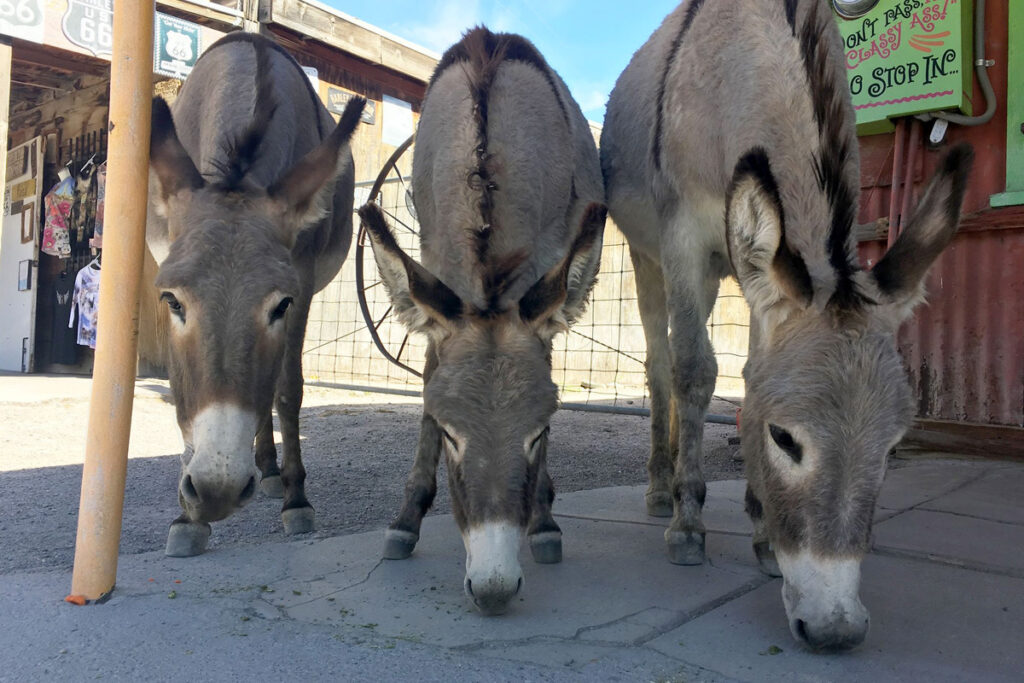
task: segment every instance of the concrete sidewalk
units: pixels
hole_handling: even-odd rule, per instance
[[[790,637],[780,594],[781,582],[759,574],[750,546],[750,524],[742,510],[743,481],[710,483],[705,514],[709,562],[699,567],[672,566],[664,557],[663,521],[645,517],[642,487],[609,488],[560,496],[554,505],[564,532],[565,558],[561,565],[535,565],[523,550],[524,590],[507,616],[479,617],[462,593],[464,550],[450,515],[427,518],[414,557],[404,562],[381,562],[382,532],[228,549],[189,559],[171,559],[157,553],[122,557],[116,595],[104,606],[77,608],[60,602],[70,585],[69,572],[0,575],[0,680],[269,680],[712,680],[862,681],[1021,680],[1024,663],[1024,465],[929,459],[898,463],[888,474],[877,512],[875,548],[863,565],[862,600],[872,613],[872,629],[865,644],[853,653],[831,656],[808,654]]]

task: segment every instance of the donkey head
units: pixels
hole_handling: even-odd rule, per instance
[[[592,203],[584,213],[580,233],[563,261],[532,286],[518,303],[503,310],[480,311],[464,301],[436,277],[400,250],[379,207],[369,204],[359,212],[370,235],[375,258],[397,314],[410,330],[427,334],[430,344],[423,410],[440,426],[440,447],[445,453],[453,511],[467,549],[465,591],[484,613],[502,613],[522,585],[522,572],[516,556],[534,504],[538,473],[544,465],[549,421],[557,406],[557,390],[551,379],[550,351],[553,337],[581,315],[598,269],[605,214],[604,206]]]
[[[354,98],[334,132],[266,189],[247,181],[242,171],[230,182],[206,182],[178,139],[169,108],[160,97],[153,102],[151,149],[151,201],[155,212],[166,219],[169,250],[157,255],[161,267],[155,283],[170,313],[169,374],[185,446],[178,497],[191,520],[205,522],[220,520],[252,498],[256,483],[252,444],[262,421],[269,416],[285,346],[287,320],[292,302],[310,295],[291,259],[293,246],[309,237],[303,232],[318,223],[332,205],[336,175],[347,161],[346,147],[365,100]],[[251,141],[253,155],[260,144]]]
[[[904,231],[872,272],[858,270],[852,244],[839,245],[846,262],[832,273],[837,284],[829,289],[811,276],[803,258],[786,239],[787,218],[795,224],[806,217],[785,215],[766,153],[754,149],[737,164],[727,206],[728,241],[732,262],[749,305],[759,338],[744,371],[746,389],[742,425],[742,447],[751,489],[746,504],[763,541],[767,537],[784,578],[783,598],[794,637],[816,649],[845,649],[861,643],[868,629],[869,615],[859,598],[860,561],[868,549],[875,501],[885,473],[888,453],[902,437],[913,416],[911,394],[894,339],[899,326],[921,299],[926,271],[955,233],[972,154],[969,148],[956,148],[946,157]],[[764,564],[771,565],[770,551],[755,546]]]

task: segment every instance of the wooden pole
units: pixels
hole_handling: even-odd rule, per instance
[[[5,37],[0,37],[0,204],[2,204],[6,181],[6,160],[8,148],[9,106],[12,66],[12,47]]]
[[[103,262],[98,311],[98,330],[74,564],[71,601],[96,600],[106,596],[114,589],[122,518],[126,470],[137,361],[138,305],[145,244],[145,226],[147,201],[153,58],[154,2],[142,0],[114,0],[107,181]]]

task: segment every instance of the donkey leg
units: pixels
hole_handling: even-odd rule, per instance
[[[648,463],[649,485],[645,496],[648,515],[668,518],[673,512],[671,484],[678,445],[675,420],[673,416],[670,375],[671,359],[668,342],[668,322],[664,278],[659,264],[630,248],[636,280],[638,302],[647,348],[645,367],[650,394],[651,422],[651,445]]]
[[[670,311],[672,367],[672,381],[678,433],[678,452],[672,486],[674,515],[665,535],[671,563],[687,565],[701,564],[705,556],[705,529],[701,516],[706,490],[702,467],[702,446],[704,421],[714,388],[717,374],[717,363],[711,346],[706,324],[718,287],[718,274],[708,262],[693,264],[695,251],[680,251],[687,257],[666,265],[665,270],[669,277],[667,291],[672,305]]]
[[[422,519],[433,503],[437,490],[436,473],[441,451],[442,432],[436,421],[429,415],[424,413],[414,462],[407,478],[402,505],[399,513],[386,532],[383,558],[396,560],[407,559],[412,553],[418,541]],[[423,380],[425,386],[437,364],[433,346],[429,343]]]
[[[302,462],[299,435],[299,418],[303,394],[303,383],[301,360],[302,345],[312,295],[307,294],[296,298],[288,317],[287,339],[282,369],[277,388],[276,403],[282,437],[282,457],[281,476],[284,489],[284,499],[282,509],[282,520],[287,534],[294,534],[310,532],[315,529],[315,512],[305,495],[304,486],[306,472]]]
[[[256,437],[255,452],[255,463],[261,474],[261,488],[266,496],[273,498],[282,498],[284,494],[284,489],[277,460],[277,454],[274,442],[272,416],[269,411]]]
[[[562,562],[562,536],[560,528],[554,520],[551,510],[555,495],[554,486],[546,467],[546,458],[548,437],[546,433],[542,438],[537,451],[537,478],[535,492],[527,533],[531,552],[535,562],[543,564],[550,564]]]
[[[188,514],[182,495],[179,490],[179,502],[183,511],[181,515],[172,522],[169,528],[165,549],[165,555],[172,557],[189,557],[201,554],[205,551],[212,531],[210,523],[195,521]]]
[[[781,577],[782,574],[774,552],[771,548],[763,518],[763,505],[748,482],[745,495],[745,509],[752,521],[754,529],[753,536],[753,548],[762,572],[773,577]]]

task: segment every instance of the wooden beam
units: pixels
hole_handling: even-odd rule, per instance
[[[935,420],[916,420],[901,442],[901,448],[914,448],[980,456],[991,459],[1001,459],[1024,460],[1024,428],[1009,426],[978,424]]]
[[[37,65],[58,72],[109,76],[110,65],[106,60],[69,51],[37,44],[14,38],[12,42],[16,61]]]
[[[423,83],[428,82],[436,65],[437,59],[378,32],[319,7],[300,0],[271,0],[269,22],[292,30],[355,56]]]

